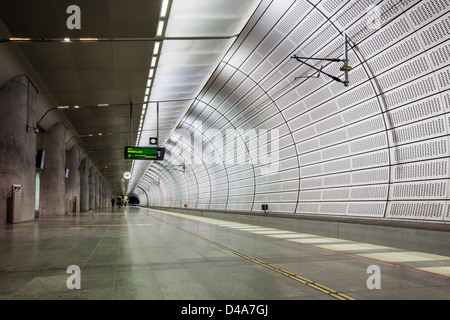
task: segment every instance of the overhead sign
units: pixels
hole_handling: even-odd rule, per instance
[[[165,148],[157,147],[134,147],[126,146],[124,149],[124,153],[125,159],[144,160],[163,160],[164,158],[165,152]]]

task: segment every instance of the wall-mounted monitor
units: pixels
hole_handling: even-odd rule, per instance
[[[136,147],[126,146],[124,149],[124,155],[125,159],[144,160],[163,160],[164,158],[165,152],[165,148],[157,147]]]

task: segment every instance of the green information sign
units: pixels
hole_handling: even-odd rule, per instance
[[[144,160],[163,160],[164,158],[165,152],[165,148],[155,147],[134,147],[126,146],[124,149],[124,153],[125,159]]]

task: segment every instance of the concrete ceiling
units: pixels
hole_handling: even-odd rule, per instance
[[[89,157],[115,190],[124,191],[123,173],[131,169],[130,160],[124,160],[123,147],[135,144],[147,80],[149,67],[154,41],[142,41],[142,39],[155,37],[161,5],[160,0],[134,0],[130,1],[116,0],[79,0],[75,1],[63,0],[19,0],[0,2],[0,18],[13,37],[21,37],[41,39],[58,39],[101,38],[110,40],[93,42],[73,42],[49,41],[21,42],[20,47],[54,99],[58,106],[80,106],[79,109],[58,110],[53,112],[64,112],[79,136],[74,138],[79,138]],[[66,22],[71,15],[66,12],[68,7],[75,4],[81,8],[81,29],[68,30]],[[39,125],[44,129],[48,125],[44,116]],[[98,107],[99,104],[108,104],[108,107]],[[140,40],[131,42],[131,38]]]
[[[130,1],[118,0],[18,0],[0,2],[0,20],[8,30],[11,37],[33,39],[5,45],[18,45],[32,66],[34,75],[43,83],[40,94],[51,96],[56,104],[38,111],[39,125],[42,130],[48,130],[55,121],[52,113],[58,112],[69,122],[69,126],[75,133],[67,136],[67,149],[77,141],[90,159],[115,191],[123,193],[132,191],[151,163],[143,161],[124,160],[124,146],[133,145],[147,146],[149,137],[158,136],[161,147],[193,102],[261,0],[134,0]],[[77,5],[81,11],[81,29],[69,30],[66,23],[73,13],[67,11],[70,5]],[[159,114],[160,124],[156,120],[156,101],[162,102]],[[161,9],[167,1],[169,14],[161,17]],[[125,171],[132,171],[132,178],[129,182],[122,177]],[[155,51],[158,51],[158,64],[152,67]],[[162,19],[165,23],[162,33],[158,35],[158,29]],[[80,41],[81,38],[94,38],[98,41]],[[57,106],[69,106],[63,110],[58,110]],[[160,46],[155,50],[157,41]]]

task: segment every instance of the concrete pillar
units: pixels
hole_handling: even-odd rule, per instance
[[[89,171],[89,209],[91,210],[95,210],[96,208],[95,202],[96,194],[96,182],[95,184],[96,176],[96,167],[91,164]]]
[[[109,207],[111,203],[110,202],[111,198],[109,190],[109,186],[107,182],[105,182],[105,207]]]
[[[66,178],[65,190],[66,198],[66,207],[67,209],[66,214],[80,213],[80,156],[80,149],[79,145],[74,145],[71,150],[67,151],[66,156],[66,170],[68,170],[68,175]]]
[[[66,210],[65,207],[65,186],[66,180],[65,176],[66,153],[65,145],[66,139],[66,127],[62,122],[58,122],[47,132],[42,132],[38,134],[38,148],[45,150],[45,163],[44,168],[41,172],[40,203],[40,216],[55,215],[64,215]]]
[[[0,89],[0,112],[1,116],[0,135],[0,224],[7,224],[8,210],[11,210],[12,200],[12,185],[17,184],[21,185],[22,208],[21,212],[20,221],[34,220],[35,181],[36,145],[36,134],[33,129],[27,130],[27,125],[31,127],[36,127],[35,113],[37,102],[37,91],[34,86],[27,77],[22,75],[14,78]]]
[[[84,212],[89,211],[89,161],[86,157],[81,161],[80,166],[80,212]]]
[[[101,188],[101,192],[100,193],[102,197],[101,206],[103,209],[105,206],[105,179],[102,178]]]
[[[112,197],[111,195],[110,188],[108,183],[105,183],[105,206],[108,207],[111,205],[111,201],[110,201]]]
[[[105,207],[109,207],[111,205],[111,201],[110,201],[112,197],[111,194],[109,185],[106,181],[105,183]]]
[[[98,209],[99,207],[99,175],[98,170],[95,174],[95,208]]]
[[[103,179],[99,174],[99,185],[98,192],[99,198],[98,196],[99,200],[99,206],[97,207],[102,208],[103,208]]]
[[[102,180],[102,207],[105,208],[106,206],[106,182],[103,178]]]

